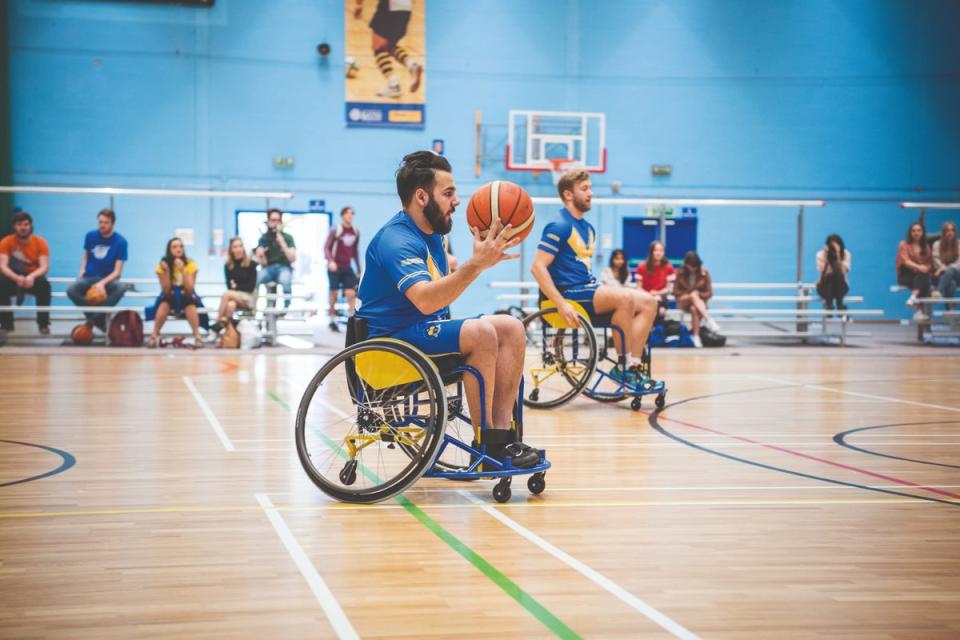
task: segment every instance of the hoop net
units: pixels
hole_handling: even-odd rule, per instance
[[[560,179],[565,173],[571,169],[584,166],[582,164],[568,158],[549,158],[548,160],[551,166],[551,173],[554,184],[558,184]]]

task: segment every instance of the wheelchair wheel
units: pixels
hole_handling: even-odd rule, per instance
[[[393,339],[380,338],[365,341],[347,348],[325,364],[307,386],[297,413],[295,433],[298,456],[307,475],[323,492],[338,500],[355,503],[374,503],[397,495],[414,483],[434,464],[446,423],[446,403],[443,384],[433,363],[414,347]]]
[[[556,327],[559,315],[552,309],[538,311],[525,318],[526,342],[523,401],[526,406],[537,408],[550,408],[560,406],[575,398],[587,385],[593,375],[597,361],[597,346],[593,328],[585,318],[579,317],[579,327],[575,329]]]

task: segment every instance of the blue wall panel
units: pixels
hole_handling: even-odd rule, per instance
[[[506,173],[501,164],[509,108],[601,111],[608,114],[609,173],[595,177],[596,195],[609,195],[611,180],[619,180],[624,195],[802,196],[832,199],[824,210],[808,210],[803,261],[806,279],[814,279],[813,255],[828,232],[841,232],[854,254],[853,291],[896,316],[907,315],[901,299],[888,293],[895,246],[913,215],[897,208],[896,199],[960,197],[960,50],[955,33],[960,4],[938,0],[669,0],[495,0],[427,0],[427,127],[422,131],[346,130],[343,119],[343,4],[341,0],[219,0],[212,9],[116,2],[16,0],[8,2],[13,132],[14,177],[20,183],[289,189],[299,193],[290,209],[306,209],[310,198],[324,198],[332,210],[353,204],[367,239],[397,208],[392,174],[401,156],[442,137],[464,195],[483,181],[511,176],[538,196],[554,193],[549,177]],[[795,273],[795,210],[700,208],[699,251],[718,280],[793,280]],[[203,271],[220,274],[220,257],[206,255],[211,226],[231,227],[235,208],[263,207],[263,201],[119,198],[120,229],[132,243],[128,275],[147,276],[176,226],[194,227]],[[17,195],[16,202],[36,215],[38,230],[52,241],[54,274],[71,276],[77,267],[78,245],[106,198]],[[492,306],[487,281],[517,278],[518,263],[512,261],[487,272],[456,306],[457,313],[488,311]],[[644,212],[624,206],[597,208],[593,220],[619,244],[620,217]],[[483,112],[487,151],[481,179],[473,177],[474,111]],[[470,237],[461,220],[452,238],[461,259],[470,252]],[[649,175],[651,163],[672,163],[674,174],[666,179]],[[278,171],[270,162],[275,155],[295,157],[295,167]],[[534,237],[554,212],[541,206]],[[334,53],[320,61],[315,46],[329,41]],[[937,225],[950,214],[931,215]],[[527,242],[527,265],[535,248]]]

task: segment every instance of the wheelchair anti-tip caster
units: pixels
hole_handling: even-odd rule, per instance
[[[657,395],[655,402],[656,409],[663,409],[666,403],[665,398],[665,394],[662,393]]]
[[[509,475],[501,479],[494,487],[492,493],[495,500],[500,503],[504,503],[510,500],[512,494],[510,486],[512,478]]]
[[[358,464],[356,460],[349,460],[344,466],[344,468],[340,471],[339,476],[340,481],[345,485],[349,486],[355,483],[357,476],[357,466]]]
[[[529,476],[527,483],[528,490],[534,495],[539,495],[545,490],[545,475],[542,471]]]

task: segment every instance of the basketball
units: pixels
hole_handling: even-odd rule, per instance
[[[498,215],[504,225],[511,224],[513,228],[509,231],[508,238],[519,237],[522,241],[532,231],[535,218],[533,201],[526,190],[514,183],[507,181],[495,181],[482,186],[471,196],[467,210],[467,221],[470,226],[479,229],[481,237],[486,237],[487,230],[490,228],[494,215]]]
[[[90,287],[87,291],[85,295],[86,301],[91,305],[98,305],[104,302],[107,297],[105,292],[101,293],[100,294],[100,290],[94,287]]]
[[[93,332],[92,328],[85,324],[76,325],[71,332],[71,340],[77,345],[88,345],[92,343],[93,339]]]

